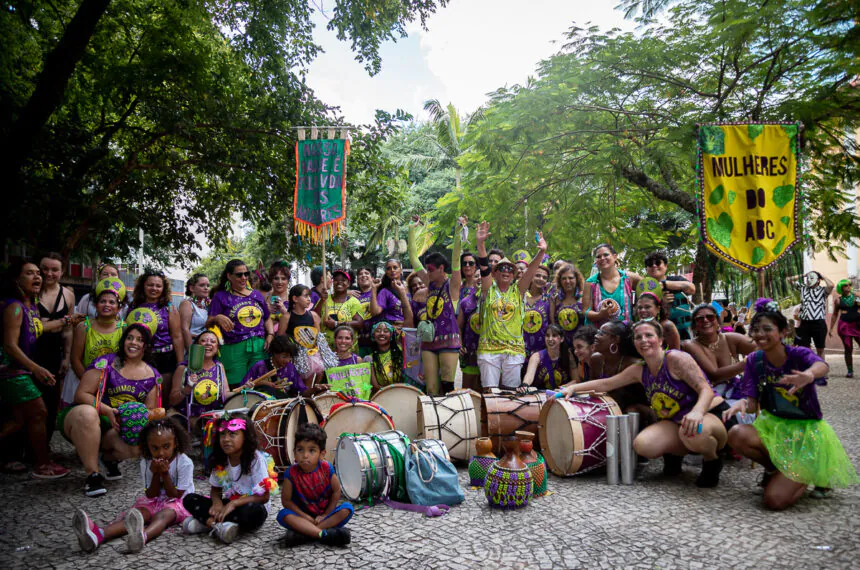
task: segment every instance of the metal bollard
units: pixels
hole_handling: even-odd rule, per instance
[[[619,480],[619,466],[618,455],[619,429],[620,421],[623,416],[610,415],[606,417],[607,427],[606,457],[607,461],[606,465],[607,481],[608,485],[617,485]]]
[[[631,460],[631,455],[632,444],[630,420],[629,415],[622,415],[619,424],[619,446],[617,451],[620,461],[620,467],[622,483],[626,485],[632,484],[633,480],[633,468],[634,464]]]
[[[628,414],[630,418],[631,447],[630,449],[633,473],[635,479],[635,473],[638,462],[637,456],[634,450],[632,444],[639,432],[639,424],[640,414],[636,412],[632,412]]]

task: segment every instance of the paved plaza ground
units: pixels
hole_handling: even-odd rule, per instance
[[[765,512],[753,491],[762,468],[752,469],[748,461],[727,463],[718,489],[698,489],[693,483],[699,467],[686,464],[681,478],[662,479],[662,461],[653,461],[640,472],[633,486],[608,486],[600,475],[564,479],[550,477],[550,496],[536,499],[525,509],[513,513],[489,510],[482,492],[466,488],[466,503],[452,509],[447,516],[431,519],[379,505],[357,512],[350,525],[353,543],[342,550],[313,544],[290,549],[279,544],[283,533],[272,515],[260,531],[243,537],[234,545],[225,545],[206,535],[185,536],[173,529],[150,544],[139,554],[126,554],[123,540],[112,541],[90,555],[80,552],[70,525],[75,508],[82,507],[99,523],[130,507],[142,489],[136,460],[122,463],[125,479],[107,483],[109,493],[99,499],[82,496],[84,475],[71,447],[55,435],[54,448],[63,464],[74,467],[71,475],[58,481],[37,481],[26,475],[0,475],[0,568],[106,568],[300,568],[592,568],[860,568],[860,486],[838,491],[829,499],[817,500],[805,496],[795,507],[780,513]],[[860,378],[847,379],[841,356],[827,356],[833,368],[830,385],[818,391],[826,419],[831,423],[856,467],[860,465]],[[197,481],[198,491],[208,492],[206,481]],[[468,484],[465,468],[460,469],[461,484]],[[273,497],[273,513],[279,504],[279,497]]]

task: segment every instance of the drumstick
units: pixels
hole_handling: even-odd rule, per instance
[[[255,387],[257,383],[264,380],[269,378],[277,374],[278,370],[277,369],[273,369],[265,374],[251,381],[250,384]]]
[[[312,378],[310,385],[310,388],[313,388],[314,384],[315,384],[316,374],[317,373],[315,373]]]

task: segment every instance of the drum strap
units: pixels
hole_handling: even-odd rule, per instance
[[[431,506],[426,506],[397,502],[386,498],[382,501],[385,505],[395,509],[420,513],[424,514],[427,517],[436,517],[444,515],[450,510],[450,506],[442,504]]]

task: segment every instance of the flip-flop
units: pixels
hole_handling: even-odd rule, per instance
[[[3,470],[12,473],[20,473],[25,471],[29,468],[27,466],[19,461],[11,461],[3,464]]]

